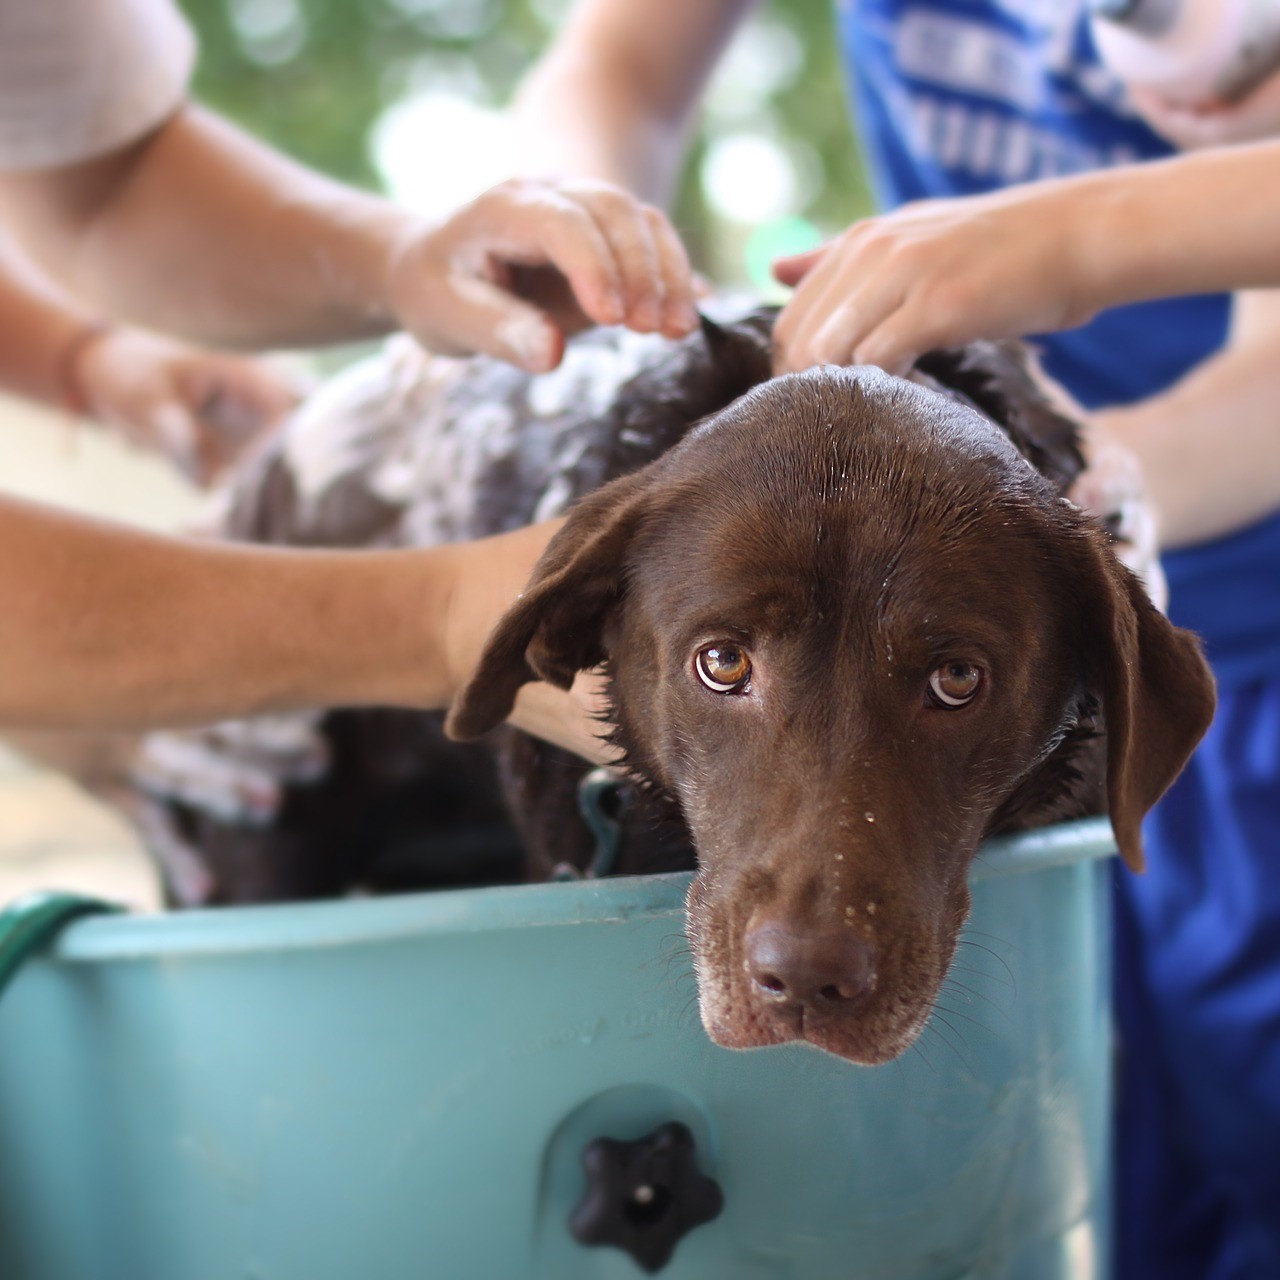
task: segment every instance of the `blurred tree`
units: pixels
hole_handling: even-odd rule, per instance
[[[388,107],[440,82],[479,105],[503,106],[568,9],[571,0],[181,0],[200,35],[202,51],[196,82],[196,96],[287,152],[327,173],[370,188],[379,185],[369,146],[373,124]],[[725,273],[725,254],[708,252],[709,245],[727,238],[739,255],[756,222],[777,224],[783,241],[800,218],[826,232],[843,225],[868,208],[869,201],[850,133],[829,0],[773,0],[743,34],[723,69],[689,158],[675,213],[696,259]],[[708,197],[708,158],[725,139],[764,138],[778,155],[790,195],[779,194],[779,207],[758,218],[735,214]],[[733,159],[723,147],[716,158]]]

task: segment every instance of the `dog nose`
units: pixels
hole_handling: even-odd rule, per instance
[[[746,967],[757,994],[771,1003],[797,1005],[819,1014],[844,1014],[874,988],[876,977],[874,956],[870,945],[851,931],[798,933],[767,923],[751,930],[745,938]]]

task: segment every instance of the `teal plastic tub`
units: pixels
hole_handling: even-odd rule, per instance
[[[798,1046],[737,1053],[713,1047],[701,1029],[682,929],[686,876],[582,882],[292,906],[77,921],[19,975],[0,1002],[0,1276],[7,1280],[619,1280],[646,1274],[620,1247],[579,1243],[568,1223],[588,1193],[583,1151],[602,1138],[637,1146],[593,1147],[594,1208],[621,1193],[613,1212],[633,1236],[685,1210],[674,1202],[696,1181],[706,1222],[684,1233],[659,1275],[684,1280],[1076,1280],[1104,1274],[1109,1088],[1105,860],[1114,848],[1107,823],[1091,820],[988,846],[974,870],[974,913],[936,1017],[916,1047],[893,1064],[865,1069]],[[696,1172],[673,1173],[671,1133]]]

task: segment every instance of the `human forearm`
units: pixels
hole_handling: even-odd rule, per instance
[[[567,333],[585,323],[614,324],[681,337],[696,324],[687,258],[669,221],[625,192],[600,184],[515,180],[490,189],[437,225],[428,225],[380,200],[329,182],[250,140],[211,115],[188,108],[140,144],[97,161],[68,168],[0,176],[0,200],[47,267],[113,315],[135,316],[150,325],[231,346],[307,345],[356,338],[403,326],[429,349],[454,356],[485,352],[539,373],[559,363]],[[556,301],[520,293],[531,274]]]
[[[614,182],[657,204],[668,204],[676,183],[698,100],[719,54],[754,0],[658,0],[639,6],[629,0],[585,0],[576,7],[565,30],[520,88],[513,113],[531,171],[587,176]]]
[[[1094,175],[1079,182],[1078,191],[1063,202],[1063,211],[1077,229],[1080,302],[1090,312],[1125,303],[1169,296],[1240,289],[1262,289],[1280,284],[1280,143],[1272,142],[1202,152],[1130,169]]]
[[[1077,326],[1109,306],[1175,295],[1280,284],[1280,144],[1270,143],[1015,187],[986,195],[923,202],[856,224],[825,248],[777,263],[778,278],[797,287],[775,330],[780,372],[820,363],[876,363],[896,372],[925,350],[986,337],[1016,336]]]
[[[164,538],[0,498],[0,728],[7,730],[119,730],[188,725],[275,711],[337,705],[390,705],[443,710],[469,677],[488,633],[516,598],[559,521],[475,542],[415,551],[349,552],[305,551]],[[596,687],[585,677],[570,695],[538,684],[522,691],[511,720],[524,729],[594,759],[609,758],[598,738]]]
[[[66,399],[67,360],[77,336],[92,322],[90,317],[54,291],[0,232],[0,388],[49,404],[58,404]]]
[[[1239,295],[1231,342],[1221,353],[1194,370],[1168,391],[1134,406],[1095,414],[1092,428],[1101,438],[1112,438],[1133,450],[1142,465],[1148,492],[1156,509],[1163,548],[1172,549],[1231,533],[1280,509],[1280,430],[1277,426],[1276,405],[1280,397],[1280,294],[1267,292]]]
[[[386,331],[395,324],[387,290],[390,255],[410,224],[409,216],[383,201],[332,183],[268,150],[210,114],[188,107],[134,148],[74,167],[53,178],[44,173],[6,174],[0,184],[0,198],[27,245],[49,271],[98,306],[158,328],[222,345],[279,346],[320,343]]]
[[[615,183],[660,206],[668,204],[674,189],[684,148],[684,130],[678,123],[661,118],[594,61],[568,51],[554,53],[538,66],[521,88],[513,115],[526,172],[549,174],[572,174]]]
[[[434,553],[312,553],[161,538],[11,500],[1,500],[0,519],[0,722],[14,726],[88,728],[190,723],[267,710],[339,703],[445,704],[454,680],[444,661],[441,629],[451,578]]]

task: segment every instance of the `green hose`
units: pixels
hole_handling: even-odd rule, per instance
[[[27,961],[50,943],[65,926],[75,920],[90,915],[125,911],[124,906],[101,899],[66,892],[39,892],[27,896],[14,902],[0,912],[0,996]]]

